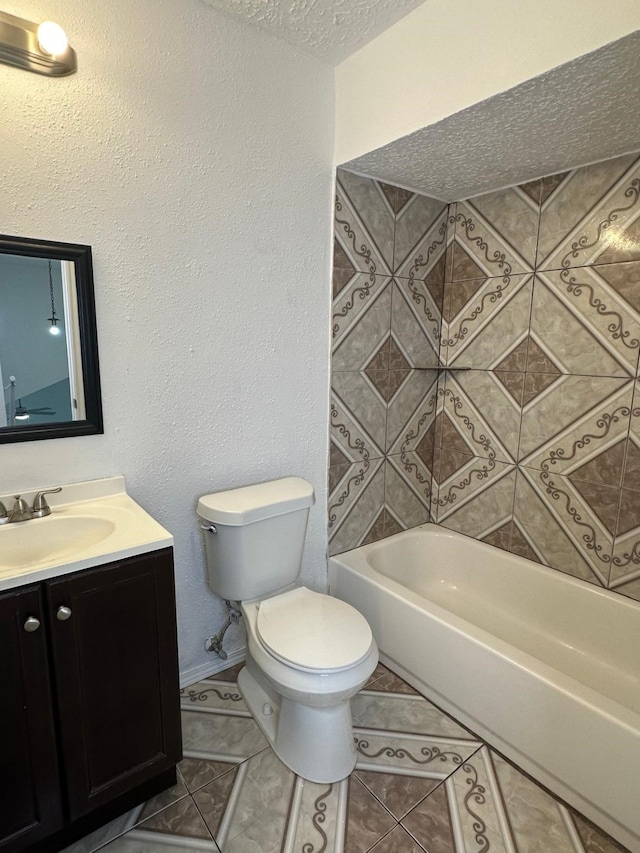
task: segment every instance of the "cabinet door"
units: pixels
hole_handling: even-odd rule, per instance
[[[61,827],[60,784],[56,752],[51,691],[49,678],[42,598],[38,587],[28,587],[0,595],[0,852],[7,853],[23,850]]]
[[[176,764],[181,755],[176,632],[172,550],[160,551],[46,582],[61,743],[70,816],[72,820],[106,803]]]

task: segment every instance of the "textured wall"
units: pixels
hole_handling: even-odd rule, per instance
[[[311,516],[304,567],[305,580],[321,588],[325,582],[325,498],[328,386],[328,292],[332,166],[333,81],[331,70],[193,0],[166,0],[88,4],[72,0],[50,0],[45,14],[63,24],[78,55],[78,74],[57,81],[0,65],[0,109],[2,113],[0,232],[92,244],[93,251],[105,426],[104,436],[0,446],[0,480],[4,491],[124,473],[132,495],[175,535],[181,662],[185,669],[213,660],[203,651],[203,639],[221,624],[221,607],[206,588],[202,543],[195,513],[196,497],[205,492],[295,473],[312,481],[320,499]],[[44,9],[29,0],[4,10],[40,21]],[[230,648],[243,642],[232,634]]]
[[[335,233],[334,306],[334,347],[332,357],[332,433],[329,504],[331,552],[336,553],[431,518],[442,525],[640,600],[640,158],[631,155],[456,203],[414,232],[422,236],[400,264],[397,252],[407,230],[402,224],[412,209],[437,210],[432,201],[374,181],[339,172]]]

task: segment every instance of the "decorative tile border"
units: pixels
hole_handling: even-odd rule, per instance
[[[559,802],[420,695],[385,666],[379,665],[367,687],[352,700],[358,764],[349,778],[334,784],[313,784],[294,775],[266,745],[239,761],[235,736],[238,718],[250,721],[235,682],[238,667],[186,688],[180,694],[185,719],[217,718],[224,726],[199,743],[200,748],[195,757],[186,742],[177,785],[72,846],[64,853],[92,853],[99,848],[108,853],[146,853],[151,850],[181,853],[191,850],[213,853],[465,853],[512,853],[516,850],[552,849],[556,853],[625,853],[617,844]]]
[[[623,157],[575,170],[563,176],[563,180],[542,210],[539,230],[537,268],[546,270],[575,268],[598,263],[602,264],[640,259],[639,225],[640,213],[640,159],[637,154]]]
[[[621,486],[623,456],[618,445],[628,437],[634,383],[615,378],[574,376],[562,376],[560,381],[542,392],[525,406],[522,414],[518,457],[521,465],[573,476],[579,479],[593,480],[607,485]],[[532,386],[532,374],[527,374],[525,381],[525,398]]]
[[[525,338],[529,328],[533,285],[533,275],[525,274],[445,283],[445,306],[441,337],[441,359],[447,366],[460,367],[469,366],[482,369],[494,368],[506,360],[509,355]]]
[[[353,269],[370,274],[388,275],[392,272],[393,262],[393,239],[394,213],[385,194],[383,186],[378,182],[340,171],[336,183],[335,216],[335,238],[340,248],[340,260],[344,266],[347,258]]]
[[[339,171],[337,184],[334,271],[331,431],[329,518],[330,554],[338,553],[430,519],[432,448],[428,434],[435,405],[447,233],[448,206],[417,194]]]
[[[543,348],[550,353],[561,372],[605,376],[636,376],[640,340],[640,261],[627,263],[575,268],[536,273],[531,326],[532,334]]]
[[[381,520],[384,530],[385,516],[385,505],[384,500],[385,476],[384,459],[380,458],[352,465],[337,483],[329,497],[329,554],[337,554],[373,540],[370,535],[381,538],[382,534],[378,535]]]
[[[391,298],[390,277],[356,273],[348,284],[334,298],[332,320],[332,365],[334,370],[364,370],[388,337],[390,330]]]
[[[367,318],[373,287],[361,299],[362,326],[356,317],[345,336],[355,341],[346,360],[335,357],[334,366],[360,364],[381,400],[377,423],[386,417],[386,438],[370,447],[371,413],[357,393],[346,403],[353,420],[350,431],[362,438],[369,454],[385,460],[384,474],[378,474],[376,501],[331,549],[351,547],[386,536],[426,517],[422,508],[430,502],[430,518],[461,532],[636,598],[640,597],[640,432],[631,402],[640,368],[640,156],[630,155],[456,203],[443,210],[434,202],[388,186],[346,176],[351,193],[342,202],[364,255],[347,246],[335,255],[344,301],[359,287],[358,274],[384,275],[391,303]],[[331,471],[332,486],[346,475],[357,456],[333,452]],[[435,395],[411,368],[434,368],[439,364],[450,369],[439,373]],[[392,261],[388,250],[375,252],[381,246],[395,246]]]

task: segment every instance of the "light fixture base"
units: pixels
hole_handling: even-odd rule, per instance
[[[74,73],[77,69],[76,52],[69,46],[59,55],[54,56],[46,53],[41,49],[38,40],[38,25],[32,22],[0,11],[0,62],[37,73],[49,76],[64,76]]]

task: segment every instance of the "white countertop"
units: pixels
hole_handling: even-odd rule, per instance
[[[114,477],[80,483],[63,485],[61,493],[46,496],[52,512],[45,518],[0,525],[0,590],[12,588],[172,546],[174,538],[127,494],[124,477]],[[0,495],[0,499],[10,513],[14,501],[14,495]],[[48,487],[21,493],[30,507],[36,492]]]

